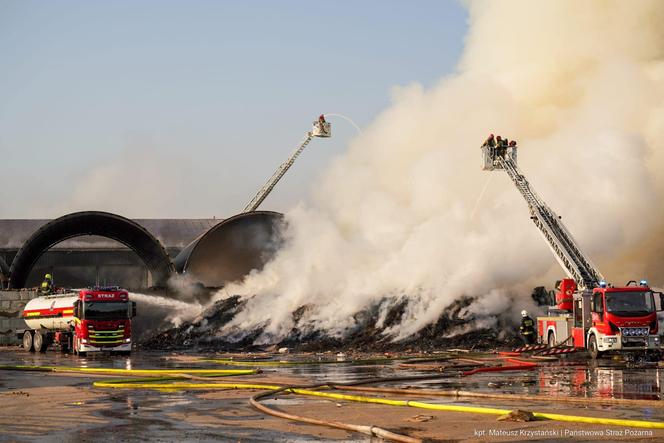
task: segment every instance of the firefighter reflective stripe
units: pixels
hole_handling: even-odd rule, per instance
[[[535,324],[533,319],[529,317],[525,317],[521,322],[520,331],[522,335],[529,335],[534,334],[534,326]]]

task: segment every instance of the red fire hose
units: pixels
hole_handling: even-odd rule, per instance
[[[462,372],[462,376],[466,376],[471,375],[482,372],[497,372],[504,371],[527,370],[531,370],[537,367],[539,365],[536,363],[526,362],[519,360],[510,358],[506,358],[506,362],[513,363],[512,365],[494,366],[477,368],[467,371]]]

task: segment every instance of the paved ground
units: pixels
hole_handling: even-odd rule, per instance
[[[0,441],[365,441],[369,439],[360,434],[293,422],[265,415],[248,405],[248,397],[259,391],[167,391],[96,388],[91,383],[108,376],[15,371],[0,371]],[[499,400],[467,401],[425,396],[408,398],[439,403],[471,405],[553,412],[566,414],[664,421],[664,408],[612,405],[610,398],[621,398],[659,400],[663,394],[664,370],[657,367],[628,368],[625,364],[606,362],[596,365],[581,361],[566,360],[561,363],[542,364],[537,370],[474,375],[462,378],[456,376],[434,381],[391,384],[391,388],[410,386],[433,389],[461,389],[481,392],[574,397],[602,397],[608,399],[604,405],[580,405],[538,400],[525,402]],[[498,422],[495,415],[432,411],[405,407],[396,407],[287,395],[267,402],[271,406],[290,413],[357,424],[373,425],[411,436],[436,441],[583,441],[663,441],[664,431],[548,421],[522,422]],[[105,356],[86,358],[60,355],[54,352],[41,355],[29,354],[15,348],[0,348],[0,364],[14,364],[130,368],[196,367],[201,368],[218,367],[218,364],[202,362],[198,356],[138,352],[130,358]],[[231,378],[235,381],[247,380],[280,384],[305,384],[323,380],[344,382],[367,378],[425,374],[423,369],[402,368],[397,361],[384,364],[300,366],[265,368],[263,374]],[[309,356],[288,356],[287,358],[322,358]],[[401,398],[386,393],[387,398]]]

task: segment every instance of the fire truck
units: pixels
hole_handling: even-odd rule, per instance
[[[115,287],[98,287],[41,296],[30,300],[23,309],[22,318],[26,321],[27,329],[18,330],[17,334],[22,341],[24,350],[32,352],[45,352],[50,345],[59,345],[61,352],[66,353],[71,350],[82,357],[89,352],[107,351],[127,355],[131,353],[131,320],[136,314],[136,303],[130,301],[128,291]]]
[[[498,143],[491,136],[482,146],[482,169],[489,171],[505,171],[527,203],[530,211],[530,217],[568,277],[556,283],[555,299],[549,309],[549,316],[537,317],[537,334],[539,343],[547,344],[551,347],[567,344],[577,348],[587,349],[594,360],[605,353],[636,353],[646,354],[659,359],[660,351],[656,300],[659,304],[659,310],[664,304],[664,294],[651,290],[646,280],[628,282],[625,286],[616,287],[606,282],[604,277],[583,251],[558,216],[535,191],[517,165],[517,147],[515,142],[508,144],[505,140]]]

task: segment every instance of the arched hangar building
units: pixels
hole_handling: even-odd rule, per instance
[[[65,215],[53,220],[0,220],[0,287],[13,289],[37,287],[46,273],[53,274],[57,287],[82,287],[94,285],[116,285],[135,290],[152,287],[166,287],[170,278],[177,274],[186,275],[190,283],[209,288],[222,287],[232,281],[239,281],[254,269],[260,269],[276,253],[282,241],[283,214],[269,211],[255,211],[238,214],[225,220],[211,219],[153,219],[131,220],[116,214],[99,211],[83,211]]]
[[[129,220],[108,213],[86,212],[67,215],[54,220],[18,219],[0,219],[0,277],[6,285],[11,271],[14,282],[13,287],[34,287],[39,285],[46,273],[54,273],[56,286],[81,287],[97,284],[111,284],[133,289],[145,288],[160,285],[156,280],[167,278],[172,266],[172,260],[193,240],[202,235],[222,220],[216,219],[149,219]],[[15,260],[20,251],[21,260]]]

